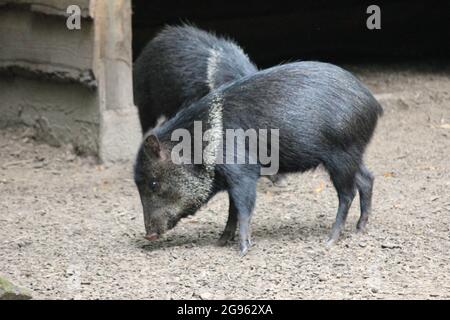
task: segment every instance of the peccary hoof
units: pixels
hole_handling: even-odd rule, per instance
[[[240,256],[243,257],[247,254],[251,246],[251,241],[249,240],[245,240],[247,241],[242,241],[240,244]]]

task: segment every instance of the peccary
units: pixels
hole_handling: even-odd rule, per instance
[[[170,118],[180,109],[199,99],[223,84],[257,72],[257,68],[239,46],[231,40],[220,37],[189,25],[167,26],[152,40],[146,46],[134,64],[133,76],[134,84],[134,99],[139,111],[139,115],[142,128],[144,134],[156,125],[158,119],[162,116]]]
[[[279,173],[303,172],[321,165],[327,170],[337,191],[339,203],[336,220],[332,228],[328,243],[332,243],[337,240],[342,230],[351,204],[357,189],[360,195],[361,213],[357,226],[358,231],[364,229],[371,211],[373,176],[363,163],[363,155],[376,127],[378,119],[382,114],[382,108],[365,86],[350,73],[334,65],[316,62],[297,62],[267,69],[222,86],[178,113],[160,127],[154,129],[145,137],[135,162],[135,181],[138,188],[143,206],[147,240],[153,240],[175,226],[180,219],[194,213],[214,195],[220,191],[228,191],[230,201],[228,221],[218,244],[222,245],[233,239],[238,223],[240,251],[243,256],[248,251],[250,244],[250,222],[256,198],[256,183],[264,166],[258,155],[256,164],[223,163],[220,158],[210,155],[223,153],[223,158],[229,150],[225,145],[216,142],[225,138],[225,129],[279,129]],[[181,128],[194,135],[196,120],[202,124],[202,133],[208,133],[209,139],[201,145],[206,156],[202,164],[176,164],[173,151],[178,144],[171,135]],[[269,149],[274,150],[277,146],[272,144],[272,139],[266,139]],[[250,146],[246,145],[245,154],[249,157]],[[193,139],[191,143],[193,148],[198,139]]]

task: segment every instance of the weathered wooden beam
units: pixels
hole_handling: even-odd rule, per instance
[[[69,30],[66,25],[66,20],[55,16],[49,16],[44,19],[32,12],[11,8],[3,8],[0,12],[0,44],[0,73],[17,74],[45,79],[67,82],[75,82],[94,89],[97,85],[93,64],[94,56],[94,34],[92,21],[83,21],[81,30]]]
[[[66,16],[66,12],[69,5],[78,5],[81,10],[81,16],[84,18],[94,18],[94,4],[95,0],[0,0],[0,6],[25,8],[31,11],[45,14],[49,15]]]

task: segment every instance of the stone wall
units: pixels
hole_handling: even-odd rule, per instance
[[[83,153],[97,155],[101,161],[110,162],[133,159],[141,137],[136,108],[133,104],[132,88],[131,17],[130,0],[66,0],[62,1],[46,0],[0,0],[0,83],[0,127],[20,125],[33,126],[37,129],[41,138],[53,145],[71,143]],[[69,4],[80,5],[82,18],[80,30],[69,30],[66,26],[66,9]]]

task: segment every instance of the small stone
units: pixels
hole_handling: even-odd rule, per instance
[[[199,299],[204,300],[210,300],[214,299],[214,294],[210,292],[204,291],[200,291],[202,292],[194,293],[194,296],[197,296]]]
[[[318,278],[320,282],[324,282],[328,280],[328,277],[325,275],[319,275],[319,277]]]
[[[398,249],[403,248],[400,245],[392,243],[384,243],[380,246],[384,249]]]

